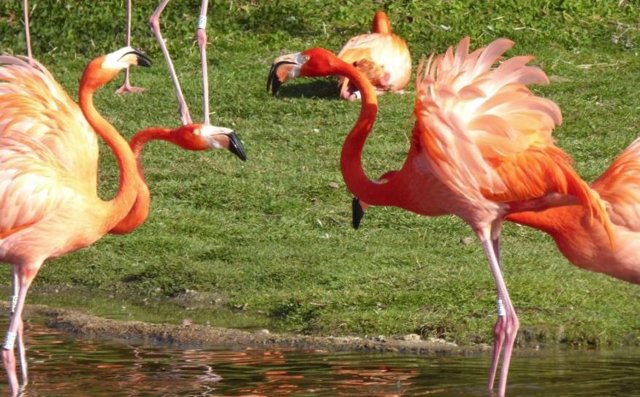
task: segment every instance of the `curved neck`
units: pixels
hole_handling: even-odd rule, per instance
[[[136,197],[139,179],[137,173],[135,160],[132,152],[126,141],[109,122],[104,119],[96,110],[93,103],[93,95],[98,85],[91,83],[89,75],[91,71],[89,68],[85,73],[81,81],[79,93],[79,103],[82,111],[86,119],[96,132],[107,144],[112,150],[116,158],[120,171],[120,183],[119,188],[114,198],[106,203],[109,207],[107,213],[105,221],[105,226],[106,230],[110,230],[126,215],[133,204]]]
[[[341,153],[341,169],[343,177],[348,188],[355,196],[371,205],[389,205],[389,184],[380,184],[368,179],[362,167],[362,154],[365,142],[375,123],[378,108],[376,92],[371,83],[359,72],[352,65],[342,62],[338,66],[337,74],[347,77],[355,85],[362,95],[360,113],[356,123],[346,138]]]
[[[142,163],[142,152],[145,144],[152,140],[169,140],[171,130],[163,128],[148,128],[137,133],[133,136],[129,144],[136,160],[137,172],[140,180],[135,201],[127,215],[113,228],[109,232],[112,234],[123,234],[130,233],[144,223],[149,214],[151,197],[149,189],[145,181]]]

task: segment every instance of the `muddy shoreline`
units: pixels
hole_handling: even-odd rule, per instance
[[[25,308],[24,319],[28,321],[29,317],[37,316],[46,318],[45,324],[50,327],[63,330],[72,334],[90,338],[112,339],[130,342],[189,348],[223,347],[228,348],[277,348],[298,350],[380,352],[397,352],[415,354],[465,354],[489,350],[489,345],[461,346],[438,339],[422,340],[416,335],[409,335],[398,337],[345,337],[278,334],[266,330],[248,331],[195,324],[158,324],[139,321],[128,321],[103,318],[72,310],[47,307],[42,305],[29,305]]]

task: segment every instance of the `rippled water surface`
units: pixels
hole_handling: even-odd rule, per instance
[[[332,353],[250,349],[236,350],[214,349],[173,349],[155,346],[134,345],[102,340],[78,339],[61,331],[49,329],[36,323],[29,326],[27,340],[30,380],[24,397],[45,396],[369,396],[489,396],[484,387],[489,360],[488,354],[431,356],[388,354]],[[640,351],[607,352],[543,351],[517,352],[512,362],[507,396],[640,396]],[[5,385],[0,393],[7,394]]]

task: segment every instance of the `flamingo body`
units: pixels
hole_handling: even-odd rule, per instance
[[[528,211],[508,215],[507,220],[535,228],[546,232],[553,238],[562,254],[573,264],[584,269],[605,274],[631,283],[640,284],[640,138],[636,140],[618,156],[611,165],[591,186],[606,204],[607,212],[611,221],[615,245],[609,244],[607,231],[600,222],[590,222],[588,213],[582,206],[566,206],[547,209],[539,212]]]

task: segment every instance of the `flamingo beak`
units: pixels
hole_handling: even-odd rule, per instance
[[[364,216],[365,212],[361,204],[359,199],[355,196],[352,201],[352,224],[353,228],[357,230],[359,228],[361,220]]]
[[[234,154],[243,161],[246,161],[247,157],[242,143],[236,132],[232,132],[227,135],[229,139],[229,146],[228,150]]]
[[[282,84],[288,79],[293,79],[300,75],[300,69],[304,63],[309,59],[300,53],[294,53],[281,56],[275,59],[270,70],[267,81],[267,91],[271,90],[272,94],[275,95]]]

